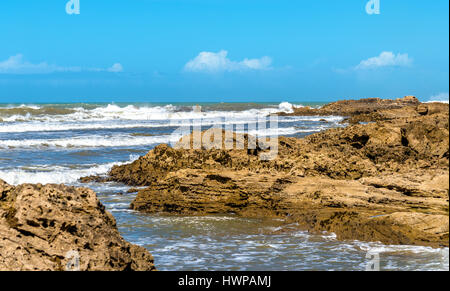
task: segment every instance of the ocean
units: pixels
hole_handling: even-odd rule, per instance
[[[97,192],[100,200],[116,218],[119,230],[126,240],[145,247],[154,255],[157,268],[163,270],[364,270],[369,262],[368,253],[379,252],[381,270],[449,270],[448,249],[436,249],[414,246],[387,246],[380,243],[370,243],[354,241],[338,241],[333,234],[312,235],[297,229],[295,225],[286,225],[283,221],[270,219],[247,219],[231,216],[179,217],[143,214],[130,210],[129,206],[135,195],[126,193],[129,187],[116,183],[98,183],[80,184],[77,179],[84,176],[105,174],[114,165],[131,162],[159,144],[176,142],[181,136],[174,133],[179,126],[197,125],[207,127],[202,121],[208,120],[220,125],[239,124],[243,125],[257,121],[276,112],[292,112],[295,106],[321,106],[321,103],[295,103],[203,103],[199,104],[179,103],[123,103],[109,104],[95,103],[51,104],[0,104],[0,178],[11,184],[34,183],[63,183],[69,185],[89,187]],[[327,129],[341,126],[342,116],[322,117],[279,117],[277,130],[256,130],[259,135],[279,135],[301,137]]]

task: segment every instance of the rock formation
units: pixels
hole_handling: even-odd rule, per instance
[[[175,149],[165,145],[159,145],[147,154],[131,164],[114,167],[105,180],[122,182],[131,185],[148,187],[140,191],[130,207],[144,212],[195,215],[226,213],[249,217],[281,217],[290,222],[296,222],[303,228],[314,232],[327,231],[336,233],[339,239],[355,239],[369,241],[380,241],[391,244],[414,244],[434,246],[449,246],[449,178],[449,124],[448,105],[420,104],[414,96],[396,100],[373,99],[358,101],[342,101],[325,106],[320,109],[307,109],[311,115],[342,115],[367,120],[369,124],[355,124],[344,128],[332,129],[309,136],[303,139],[280,137],[278,143],[278,155],[275,159],[267,161],[259,159],[265,153],[264,146],[253,149],[184,149],[195,133],[183,138]],[[233,144],[243,140],[246,146],[252,137],[247,135],[241,136],[234,134],[232,138]],[[306,109],[300,109],[293,114],[305,115]],[[222,140],[226,140],[227,133],[221,131]],[[102,180],[98,176],[84,179]]]
[[[77,188],[60,185],[39,185],[26,184],[14,187],[0,180],[0,270],[104,270],[155,270],[152,257],[146,249],[131,244],[125,241],[118,232],[114,218],[99,201],[92,190],[85,188]]]

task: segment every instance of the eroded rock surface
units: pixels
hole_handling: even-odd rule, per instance
[[[0,270],[65,270],[68,263],[74,264],[79,254],[79,267],[70,264],[68,269],[113,271],[126,270],[154,270],[153,258],[146,249],[131,244],[125,241],[118,232],[114,218],[99,201],[92,190],[85,188],[77,188],[60,185],[39,185],[25,184],[14,187],[0,180]]]

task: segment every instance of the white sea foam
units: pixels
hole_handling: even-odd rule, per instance
[[[310,133],[319,132],[324,129],[325,129],[325,127],[319,126],[317,127],[313,127],[302,129],[294,127],[280,128],[271,128],[261,129],[251,130],[247,132],[248,134],[261,137],[268,136],[282,136],[293,135],[299,133]]]
[[[0,179],[1,179],[12,185],[16,185],[26,183],[30,183],[37,184],[35,183],[48,184],[68,184],[77,182],[82,177],[93,175],[98,175],[105,174],[114,166],[132,162],[137,159],[137,156],[130,156],[130,160],[126,162],[120,162],[97,165],[88,165],[74,169],[69,167],[50,165],[41,165],[23,168],[6,169],[0,170]]]
[[[448,92],[446,93],[441,93],[433,96],[428,99],[430,100],[424,103],[442,103],[449,104],[449,94]]]
[[[378,242],[364,242],[354,241],[354,244],[362,250],[367,252],[380,253],[396,253],[403,252],[401,253],[408,252],[418,254],[423,253],[436,254],[440,255],[441,254],[445,254],[445,251],[448,255],[449,249],[447,248],[435,248],[422,246],[402,245],[385,245]]]
[[[69,138],[51,139],[36,139],[14,140],[0,140],[0,149],[19,148],[82,148],[109,147],[123,147],[142,146],[146,146],[163,143],[176,142],[181,138],[181,135],[144,136],[117,135],[113,136],[90,135],[88,136]]]
[[[122,107],[112,104],[91,109],[87,109],[82,107],[72,108],[75,112],[68,114],[53,115],[37,114],[18,114],[10,116],[0,116],[4,122],[29,121],[39,121],[44,122],[59,121],[96,121],[119,120],[157,120],[180,119],[191,119],[208,118],[225,117],[223,116],[238,118],[253,117],[256,115],[267,115],[278,112],[292,113],[294,105],[283,101],[278,107],[274,106],[260,109],[252,109],[240,111],[214,111],[198,112],[194,110],[187,112],[177,111],[177,107],[173,105],[159,106],[141,106],[129,105]],[[40,107],[32,107],[26,106],[33,109],[40,109]]]
[[[111,121],[95,122],[89,121],[81,122],[44,122],[40,121],[4,123],[0,123],[0,133],[42,132],[65,131],[73,130],[120,129],[145,128],[159,128],[172,126],[168,120],[158,121],[153,121],[147,120],[139,122],[118,120],[116,121]],[[324,117],[314,116],[294,116],[290,117],[279,117],[279,122],[292,122],[306,121],[317,122],[321,120],[331,123],[337,123],[343,120],[343,117],[333,116]],[[214,123],[217,125],[220,124],[244,124],[254,122],[257,118],[254,116],[243,118],[232,118],[223,116],[218,118],[222,120]],[[175,120],[172,125],[180,126],[201,125],[202,120],[194,119],[185,119],[183,120]]]

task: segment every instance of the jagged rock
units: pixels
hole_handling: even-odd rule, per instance
[[[79,270],[155,270],[152,257],[146,249],[131,244],[125,241],[118,232],[114,218],[98,200],[95,193],[91,189],[69,187],[62,185],[39,185],[25,184],[14,187],[0,180],[0,270],[65,270],[68,263],[79,259]]]

